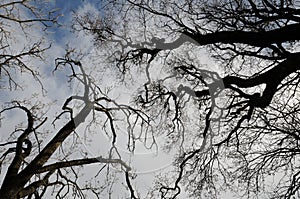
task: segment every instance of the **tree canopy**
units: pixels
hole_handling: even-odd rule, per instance
[[[299,46],[300,32],[300,6],[297,0],[236,0],[210,1],[198,0],[168,1],[128,0],[102,2],[99,12],[74,12],[73,27],[76,33],[92,36],[94,60],[88,63],[81,54],[69,49],[65,55],[57,59],[53,68],[56,74],[61,68],[70,69],[69,81],[76,82],[78,91],[65,100],[61,110],[53,119],[53,129],[45,134],[50,137],[44,144],[45,136],[40,130],[47,120],[42,108],[33,107],[28,108],[24,102],[14,101],[4,108],[1,113],[17,109],[25,111],[27,118],[27,126],[16,129],[8,141],[0,146],[8,149],[2,150],[1,163],[5,160],[7,167],[0,191],[0,196],[4,198],[40,198],[50,189],[58,197],[76,197],[81,198],[94,196],[99,198],[105,189],[110,197],[114,197],[113,184],[117,183],[115,176],[119,173],[124,176],[123,183],[127,198],[219,198],[227,194],[237,198],[291,198],[300,197],[299,143],[299,88],[300,50]],[[155,185],[144,190],[139,190],[143,177],[130,159],[126,159],[123,152],[133,154],[138,152],[140,145],[147,150],[163,151],[173,157],[167,169],[153,171]],[[80,143],[75,139],[82,130],[86,139],[95,134],[104,133],[109,138],[107,147],[101,139],[103,153],[99,157],[80,149],[80,159],[71,155]],[[107,184],[100,187],[100,182],[82,184],[76,170],[80,166],[89,166],[90,164],[101,165],[94,174],[95,178],[101,173],[100,181]],[[31,71],[17,56],[5,55],[6,44],[2,42],[1,52],[4,62],[0,66],[9,82],[15,82],[10,73],[10,56],[15,60],[14,67]],[[12,20],[17,23],[40,22],[46,26],[51,22],[56,22],[55,18],[44,19]],[[57,121],[62,127],[56,131],[54,127]],[[111,74],[111,79],[105,79],[105,71]],[[124,94],[129,93],[130,103],[122,103],[129,97]],[[3,21],[11,16],[0,15]],[[69,148],[69,152],[64,152],[64,148]],[[7,3],[0,7],[11,6]]]

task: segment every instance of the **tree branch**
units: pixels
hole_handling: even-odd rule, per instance
[[[103,158],[100,156],[101,157],[91,158],[79,159],[70,161],[62,162],[58,162],[53,164],[47,165],[36,170],[36,173],[43,173],[45,172],[67,167],[84,165],[89,164],[97,163],[116,164],[120,164],[127,169],[126,170],[126,171],[130,171],[131,169],[125,162],[120,159],[117,159]]]

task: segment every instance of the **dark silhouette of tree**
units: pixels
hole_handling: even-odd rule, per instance
[[[192,0],[174,1],[148,1],[142,0],[110,1],[102,8],[112,15],[103,19],[91,15],[77,16],[77,29],[94,35],[96,47],[110,43],[113,48],[109,58],[120,70],[126,82],[129,73],[132,78],[134,71],[140,71],[140,76],[145,73],[145,80],[136,97],[136,104],[154,120],[160,120],[157,131],[166,135],[165,146],[169,148],[178,148],[178,153],[174,160],[174,172],[161,177],[152,196],[156,198],[180,198],[183,188],[194,198],[213,198],[225,191],[236,192],[239,198],[245,197],[274,198],[300,198],[299,141],[299,80],[300,58],[299,48],[300,30],[300,6],[298,1],[288,0],[252,0],[196,1]],[[209,70],[210,66],[205,67],[203,63],[209,55],[223,72],[219,74]],[[105,22],[115,20],[111,27],[105,26]],[[159,74],[154,72],[158,70],[165,71]]]
[[[56,59],[53,74],[62,69],[70,72],[69,81],[74,82],[82,89],[82,93],[75,94],[67,98],[60,113],[53,119],[47,117],[46,105],[41,102],[36,104],[34,99],[15,100],[10,103],[1,102],[0,119],[1,123],[8,123],[16,126],[10,133],[7,128],[1,128],[1,135],[9,135],[8,140],[0,143],[0,195],[0,199],[35,198],[48,198],[50,195],[55,198],[89,198],[93,196],[100,198],[104,189],[110,189],[115,180],[112,174],[116,170],[124,175],[124,184],[129,189],[132,199],[137,197],[129,181],[131,177],[129,164],[123,161],[115,145],[117,138],[117,121],[116,116],[122,115],[124,121],[128,121],[128,126],[122,127],[132,130],[136,128],[137,124],[147,124],[149,119],[143,112],[126,105],[120,104],[107,96],[100,86],[96,85],[92,76],[87,75],[79,59],[72,59],[75,50],[68,50],[64,57]],[[31,39],[34,28],[45,30],[56,24],[58,15],[55,10],[46,10],[48,5],[41,1],[23,0],[19,1],[0,1],[0,75],[2,88],[17,89],[27,89],[18,80],[18,75],[25,72],[30,74],[42,87],[41,91],[45,90],[38,67],[34,67],[36,58],[43,60],[50,46],[45,44],[42,39],[33,44]],[[76,131],[83,123],[86,127],[85,132],[91,133],[90,128],[105,132],[111,138],[110,149],[105,155],[94,156],[75,147],[80,145]],[[94,164],[100,165],[95,174],[96,178],[101,173],[105,173],[102,181],[87,181],[84,185],[80,180],[79,167]],[[20,112],[25,112],[25,124],[17,120]],[[131,118],[135,118],[136,124],[129,124]],[[53,120],[49,131],[48,120]],[[22,45],[20,50],[14,43]],[[77,156],[71,156],[77,152]]]
[[[8,166],[0,191],[1,198],[43,198],[49,189],[53,189],[53,196],[60,198],[66,197],[72,195],[79,198],[91,197],[91,195],[86,195],[88,191],[99,198],[103,187],[99,187],[100,183],[83,187],[77,181],[79,177],[73,167],[75,167],[92,164],[102,164],[103,166],[99,173],[107,165],[119,165],[121,171],[123,171],[127,185],[131,190],[132,198],[135,198],[134,192],[129,181],[129,172],[131,169],[121,158],[118,154],[118,150],[115,146],[117,136],[115,126],[116,126],[114,116],[116,112],[120,112],[126,117],[134,117],[147,123],[147,116],[138,110],[125,105],[119,104],[106,96],[98,86],[94,84],[94,80],[85,74],[83,67],[79,61],[72,60],[67,53],[66,57],[57,59],[55,71],[60,67],[70,67],[72,72],[70,78],[81,83],[84,91],[83,95],[73,95],[66,100],[62,108],[62,112],[53,120],[53,125],[65,115],[69,115],[65,123],[56,133],[49,132],[47,133],[53,136],[48,143],[44,144],[42,135],[43,133],[41,128],[48,118],[40,114],[41,108],[35,106],[29,109],[20,102],[16,101],[0,112],[2,114],[17,109],[25,112],[27,116],[27,128],[17,128],[12,134],[15,140],[0,144],[1,147],[10,147],[1,155],[1,163],[5,161],[8,156],[13,156]],[[90,127],[92,123],[103,126],[112,137],[111,148],[107,157],[98,156],[96,157],[88,157],[92,154],[82,154],[83,158],[71,159],[66,154],[66,149],[69,147],[66,141],[68,137],[76,136],[75,130],[82,124],[86,125],[86,121]],[[73,107],[74,101],[80,104],[80,108],[78,113],[73,113]],[[97,120],[104,113],[106,120],[103,125]],[[75,140],[71,146],[71,150],[75,151],[75,145],[80,143]],[[63,150],[63,155],[62,159],[57,153],[58,149]],[[108,179],[106,183],[112,183]]]

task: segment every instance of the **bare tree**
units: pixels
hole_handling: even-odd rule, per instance
[[[111,61],[116,64],[124,75],[124,82],[128,73],[134,73],[137,69],[145,74],[145,81],[136,98],[137,104],[154,119],[160,120],[158,129],[167,135],[166,146],[170,148],[178,148],[179,153],[174,160],[176,175],[166,174],[158,183],[157,195],[152,197],[169,198],[179,198],[183,187],[195,198],[218,197],[219,193],[226,191],[235,192],[239,198],[244,197],[288,198],[299,197],[300,176],[299,171],[299,80],[300,58],[299,54],[300,16],[299,2],[291,0],[256,0],[196,1],[192,0],[176,1],[110,1],[104,8],[112,14],[110,20],[116,20],[112,27],[105,28],[104,21],[89,15],[77,16],[78,28],[94,35],[96,46],[110,41],[115,50],[110,55]],[[205,69],[203,61],[208,54],[223,72],[219,74]],[[158,78],[157,70],[165,71]]]
[[[94,84],[94,80],[85,74],[83,67],[79,61],[72,60],[67,56],[63,58],[56,59],[56,69],[63,66],[70,67],[72,74],[69,76],[83,85],[84,89],[83,95],[73,95],[66,100],[62,108],[63,112],[56,117],[55,122],[68,113],[68,119],[65,123],[56,133],[48,132],[47,135],[54,135],[46,145],[43,142],[42,132],[40,130],[41,126],[46,122],[47,117],[40,117],[41,110],[37,107],[30,109],[18,102],[13,102],[12,105],[2,110],[1,113],[17,109],[24,111],[27,116],[27,128],[17,128],[11,137],[15,137],[15,141],[11,141],[1,144],[1,147],[10,147],[1,155],[1,162],[4,162],[9,155],[13,157],[8,166],[0,191],[1,198],[42,198],[48,189],[52,189],[55,197],[62,198],[72,195],[79,198],[85,198],[87,191],[99,198],[99,191],[104,188],[97,184],[92,187],[88,185],[84,187],[80,186],[77,181],[79,177],[73,167],[75,167],[92,164],[102,164],[103,168],[99,172],[107,165],[120,165],[120,171],[124,171],[125,181],[130,189],[129,172],[131,169],[121,158],[115,145],[117,138],[116,126],[114,116],[116,112],[121,112],[125,117],[136,117],[136,120],[147,123],[148,117],[138,110],[125,105],[119,104],[105,95],[98,86]],[[89,126],[93,123],[107,129],[107,133],[110,133],[112,138],[111,147],[106,157],[99,156],[95,157],[88,157],[92,155],[85,153],[81,159],[71,159],[67,156],[65,151],[68,147],[65,140],[69,137],[76,136],[76,130],[82,123]],[[78,113],[74,113],[72,107],[75,100],[80,106]],[[69,150],[74,153],[74,145],[78,144],[76,139]],[[106,117],[104,124],[99,123],[98,119],[103,118],[102,115]],[[63,155],[62,160],[57,152],[58,149],[63,150]],[[135,198],[133,189],[131,188],[132,198]]]
[[[95,77],[85,73],[85,69],[79,58],[72,58],[74,51],[68,50],[64,57],[56,59],[53,74],[62,69],[70,72],[69,81],[77,84],[80,91],[66,99],[60,112],[53,118],[48,118],[48,114],[44,104],[40,102],[36,104],[28,99],[20,100],[14,100],[10,103],[1,103],[0,118],[1,124],[6,123],[15,125],[10,133],[7,128],[1,128],[1,134],[9,135],[8,139],[0,143],[0,168],[1,180],[0,199],[35,198],[47,198],[51,196],[57,198],[82,198],[101,197],[101,192],[106,189],[110,192],[115,181],[114,172],[123,174],[125,187],[129,190],[130,198],[137,198],[137,194],[133,189],[130,183],[132,177],[131,168],[122,158],[116,146],[118,131],[121,127],[132,131],[138,126],[147,126],[149,122],[148,116],[139,110],[119,103],[108,96],[96,82]],[[23,88],[17,77],[19,73],[27,72],[38,81],[44,90],[40,72],[34,65],[37,64],[36,58],[43,60],[45,54],[50,47],[43,42],[43,38],[37,38],[37,42],[32,43],[32,30],[36,28],[45,30],[56,23],[58,15],[55,10],[47,10],[46,1],[23,0],[19,1],[1,1],[0,6],[0,70],[1,86],[11,88]],[[80,142],[77,131],[81,131],[87,134],[104,132],[111,138],[110,149],[97,156],[80,149]],[[80,179],[80,168],[92,164],[99,165],[95,171],[93,181],[88,181],[84,184]],[[25,113],[25,124],[17,120],[20,111]],[[118,127],[118,120],[123,120],[122,126]],[[99,174],[102,180],[95,180]],[[20,42],[21,47],[14,44]],[[136,123],[131,123],[132,119]]]

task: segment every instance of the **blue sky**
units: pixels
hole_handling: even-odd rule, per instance
[[[72,24],[72,17],[73,13],[79,10],[85,6],[85,5],[89,4],[93,7],[100,9],[103,1],[101,0],[55,0],[55,2],[51,2],[52,9],[58,9],[58,13],[62,14],[59,18],[58,23],[63,26],[58,27],[60,28],[54,27],[55,28],[50,28],[50,31],[54,33],[54,38],[57,42],[61,43],[66,36],[67,38]]]
[[[58,23],[62,25],[62,26],[58,28],[56,27],[53,29],[50,30],[54,32],[54,37],[57,42],[63,42],[62,39],[66,37],[67,34],[69,34],[70,29],[69,29],[72,24],[71,23],[72,16],[73,12],[77,10],[80,6],[83,6],[83,3],[87,3],[87,1],[79,0],[56,0],[54,5],[53,6],[54,9],[58,8],[59,10],[57,11],[63,15],[59,17]]]

